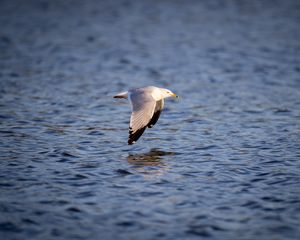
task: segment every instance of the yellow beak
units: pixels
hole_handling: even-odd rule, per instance
[[[171,96],[175,98],[178,98],[179,96],[173,93],[172,94]]]

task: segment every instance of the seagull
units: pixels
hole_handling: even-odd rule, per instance
[[[129,99],[132,107],[132,112],[130,120],[129,131],[128,145],[134,144],[141,136],[144,132],[147,127],[151,128],[155,125],[158,120],[164,105],[164,98],[170,97],[174,97],[178,98],[178,96],[170,90],[153,86],[147,86],[147,87],[132,89],[128,91],[122,92],[114,96],[114,98],[122,98]]]

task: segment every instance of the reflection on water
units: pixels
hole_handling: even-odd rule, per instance
[[[162,158],[163,156],[167,156],[174,155],[174,153],[172,152],[167,152],[154,148],[149,151],[150,152],[139,154],[132,154],[132,153],[128,155],[127,160],[130,164],[137,166],[161,166],[165,165]]]
[[[166,156],[171,156],[176,154],[174,152],[170,152],[164,151],[154,148],[148,152],[144,153],[140,153],[134,154],[130,153],[127,157],[127,159],[128,163],[132,165],[135,169],[137,171],[141,173],[148,174],[162,175],[168,168],[168,164],[164,161],[163,157]]]

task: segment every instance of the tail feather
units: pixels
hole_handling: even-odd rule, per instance
[[[126,91],[127,92],[122,92],[117,94],[114,96],[112,97],[115,98],[123,98],[127,99],[128,97],[128,92]]]

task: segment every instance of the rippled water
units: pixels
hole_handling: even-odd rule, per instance
[[[300,7],[298,1],[253,1],[249,2],[223,1],[25,1],[0,1],[0,70],[0,157],[0,239],[200,239],[296,239],[300,237],[300,54],[300,35],[299,31]],[[130,108],[126,101],[112,99],[115,93],[136,86],[156,85],[169,88],[180,96],[179,100],[166,100],[165,109],[154,129],[148,129],[136,145],[126,146]]]

